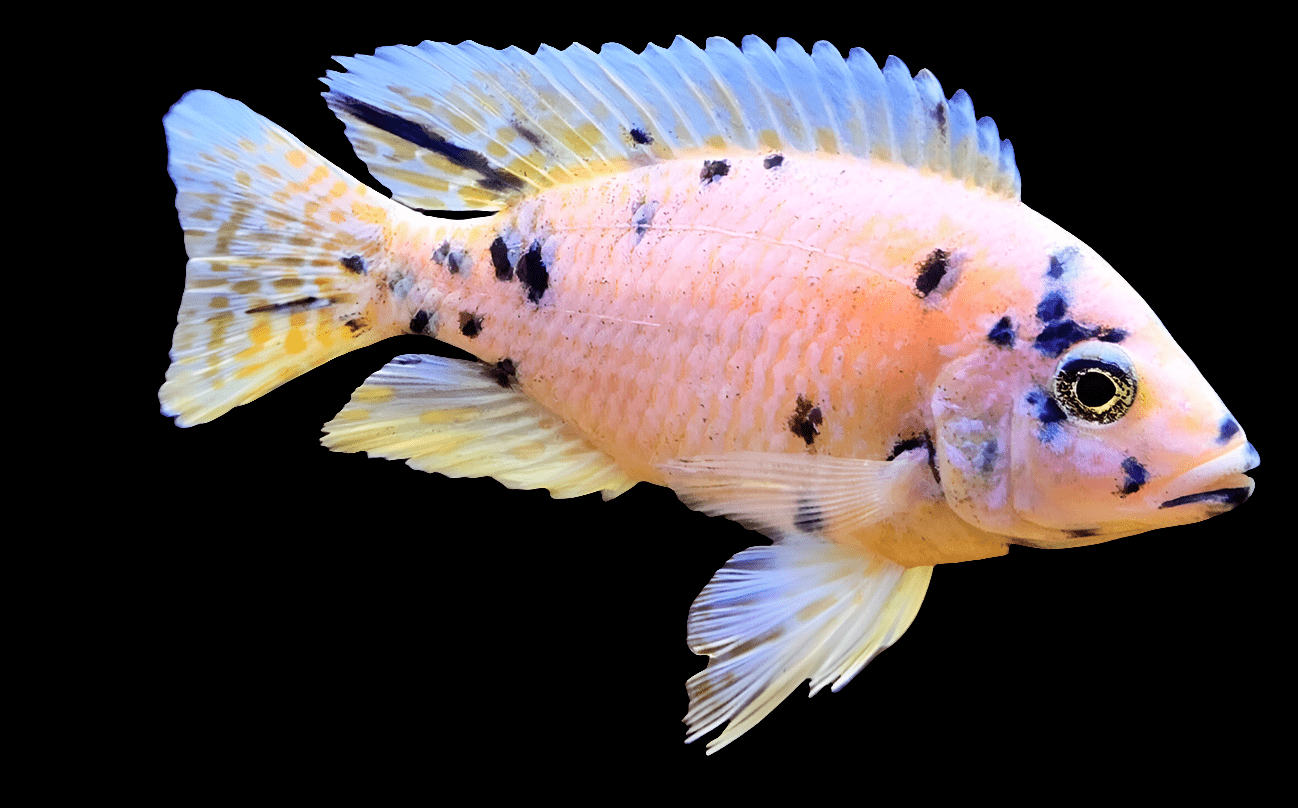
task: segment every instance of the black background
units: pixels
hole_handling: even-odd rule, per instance
[[[646,26],[639,18],[546,7],[555,23],[541,30],[484,7],[476,21],[379,4],[365,16],[400,11],[391,27],[254,18],[189,24],[130,46],[140,157],[130,170],[140,184],[138,277],[151,292],[119,378],[146,471],[133,475],[123,496],[147,513],[130,537],[102,545],[103,565],[119,583],[86,619],[85,641],[101,644],[102,708],[143,734],[135,773],[162,766],[184,787],[344,788],[434,800],[453,784],[487,797],[571,794],[611,800],[666,789],[684,798],[792,785],[814,800],[824,786],[867,797],[889,782],[923,795],[1095,790],[1153,793],[1245,782],[1255,765],[1254,722],[1271,711],[1268,686],[1251,682],[1268,664],[1272,620],[1256,567],[1271,562],[1280,493],[1260,468],[1256,498],[1235,512],[1205,523],[1062,552],[1015,548],[1004,558],[940,567],[912,629],[841,692],[807,700],[805,686],[738,743],[707,759],[701,742],[684,747],[685,679],[704,664],[685,647],[685,617],[692,599],[722,562],[759,538],[729,523],[690,512],[667,490],[641,486],[610,503],[507,490],[490,480],[453,480],[319,447],[319,431],[363,380],[397,353],[445,351],[430,339],[397,338],[345,356],[207,425],[181,430],[156,411],[186,264],[160,118],[185,90],[204,87],[245,102],[348,171],[371,181],[319,94],[330,57],[429,38],[517,46],[671,43],[671,36],[796,36],[806,48],[820,38],[934,71],[948,96],[962,86],[1015,146],[1026,202],[1095,248],[1145,297],[1222,396],[1263,456],[1274,463],[1269,303],[1280,253],[1263,230],[1273,169],[1255,153],[1271,148],[1243,52],[1248,38],[1207,19],[1172,33],[1160,22],[942,18],[882,24],[715,19],[705,27]]]

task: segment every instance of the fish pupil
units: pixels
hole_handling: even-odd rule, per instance
[[[1089,408],[1096,409],[1102,408],[1113,400],[1117,393],[1116,387],[1112,379],[1106,373],[1096,370],[1084,373],[1077,380],[1075,386],[1076,395],[1081,404]]]

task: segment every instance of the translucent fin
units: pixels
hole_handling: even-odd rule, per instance
[[[177,189],[177,205],[189,260],[166,380],[159,393],[163,411],[183,427],[206,422],[341,354],[401,331],[375,305],[379,285],[368,275],[379,257],[388,214],[412,215],[345,174],[289,134],[237,101],[202,90],[188,93],[163,118],[169,150],[169,171]]]
[[[972,102],[961,91],[948,103],[936,78],[926,71],[913,78],[902,61],[891,56],[882,72],[867,52],[854,48],[845,61],[830,43],[817,42],[809,56],[794,39],[780,38],[774,51],[758,37],[748,36],[741,49],[723,38],[708,39],[704,50],[680,36],[667,49],[651,44],[641,55],[612,43],[597,54],[577,43],[562,51],[544,45],[534,56],[514,47],[500,52],[471,42],[382,47],[372,56],[338,57],[347,72],[328,71],[326,100],[343,122],[357,153],[398,201],[418,209],[500,209],[513,197],[577,179],[612,173],[660,160],[730,151],[791,151],[835,153],[887,159],[948,174],[1007,197],[1019,198],[1021,182],[1008,141],[1000,142],[990,118],[974,123]]]
[[[332,450],[346,452],[365,451],[372,457],[403,459],[415,469],[458,477],[491,476],[510,488],[524,489],[547,488],[555,498],[575,497],[601,490],[606,500],[631,488],[636,483],[611,458],[518,389],[501,385],[500,375],[489,366],[478,363],[414,354],[399,356],[366,380],[336,417],[326,425],[322,443]]]
[[[873,461],[802,454],[743,452],[676,460],[661,466],[667,483],[688,506],[711,515],[725,516],[774,538],[799,534],[816,534],[846,542],[878,523],[941,496],[929,467],[927,449],[919,448],[902,453],[892,461]]]
[[[708,666],[686,683],[690,701],[686,718],[688,744],[728,721],[725,731],[708,743],[708,755],[720,750],[754,726],[805,680],[811,679],[811,696],[830,683],[835,692],[849,682],[876,654],[896,641],[912,623],[927,590],[933,567],[906,568],[853,546],[795,538],[767,547],[753,547],[734,556],[718,571],[690,608],[687,639],[693,652],[710,656]]]

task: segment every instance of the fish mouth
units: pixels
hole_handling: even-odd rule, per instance
[[[1230,510],[1247,500],[1255,489],[1255,481],[1244,474],[1260,465],[1260,457],[1251,443],[1245,443],[1232,450],[1187,472],[1176,480],[1176,488],[1190,492],[1167,499],[1159,505],[1159,509],[1178,508],[1198,504],[1207,505],[1213,514]]]

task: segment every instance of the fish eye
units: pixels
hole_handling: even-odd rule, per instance
[[[1096,424],[1108,424],[1120,419],[1134,402],[1137,388],[1136,378],[1125,352],[1113,345],[1101,345],[1074,351],[1060,361],[1054,377],[1055,399],[1074,417]]]

